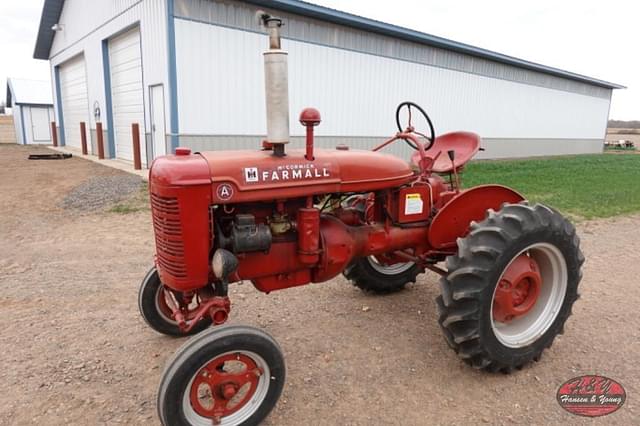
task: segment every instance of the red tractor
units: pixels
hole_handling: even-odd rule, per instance
[[[342,273],[362,290],[378,293],[398,291],[427,269],[441,274],[441,295],[436,300],[439,322],[448,345],[470,366],[494,372],[509,372],[537,359],[563,329],[575,301],[584,259],[574,227],[560,213],[542,204],[529,205],[521,194],[501,185],[485,185],[462,190],[457,174],[479,149],[480,138],[473,133],[457,132],[436,136],[428,115],[418,105],[405,101],[395,112],[399,132],[371,151],[352,150],[342,144],[335,149],[314,149],[313,130],[320,122],[320,112],[308,107],[299,116],[306,129],[306,149],[285,151],[289,137],[286,53],[280,49],[280,19],[261,13],[260,18],[269,32],[270,49],[265,54],[267,137],[261,150],[192,153],[188,148],[177,148],[175,154],[156,159],[150,170],[150,192],[156,248],[155,265],[142,282],[138,301],[143,318],[155,331],[174,336],[196,335],[177,351],[164,372],[158,395],[158,413],[163,425],[256,424],[266,417],[279,398],[285,380],[285,364],[279,345],[265,332],[245,326],[222,326],[230,313],[229,284],[249,280],[260,291],[265,293],[302,285],[327,281]],[[378,151],[394,142],[408,143],[415,151],[410,163]],[[428,135],[412,126],[412,113],[425,117]],[[401,110],[409,113],[408,125],[400,126]]]

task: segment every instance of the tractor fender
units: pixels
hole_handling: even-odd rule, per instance
[[[503,203],[518,203],[526,199],[514,190],[505,186],[491,184],[478,186],[461,192],[452,198],[435,216],[430,226],[428,237],[430,245],[436,249],[445,249],[455,247],[457,238],[462,237],[467,234],[471,221],[479,222],[485,218],[487,210],[492,209],[498,211]]]

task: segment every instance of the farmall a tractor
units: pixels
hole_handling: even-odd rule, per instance
[[[261,20],[269,33],[269,49],[264,54],[266,88],[267,138],[260,150],[193,153],[187,148],[177,148],[175,154],[156,159],[150,171],[150,192],[156,248],[155,265],[143,280],[139,295],[140,310],[147,323],[156,331],[173,336],[196,335],[177,351],[163,373],[158,396],[158,413],[164,425],[257,424],[268,415],[282,393],[285,377],[285,362],[277,342],[264,331],[244,326],[223,326],[231,309],[227,286],[247,280],[263,293],[325,281],[342,274],[364,291],[386,293],[400,290],[427,269],[440,274],[441,295],[436,299],[438,320],[447,343],[467,365],[492,372],[509,372],[537,359],[561,332],[575,302],[583,259],[574,227],[554,209],[540,204],[530,205],[520,193],[500,185],[485,185],[463,190],[457,174],[479,149],[480,138],[473,133],[457,132],[436,136],[427,114],[414,103],[403,102],[395,113],[399,132],[371,151],[352,150],[342,144],[335,149],[314,149],[313,130],[320,122],[320,112],[309,107],[300,113],[300,123],[307,128],[305,150],[284,150],[289,139],[286,53],[280,49],[279,19],[260,13]],[[416,152],[408,162],[379,151],[393,143],[408,143]],[[413,128],[411,114],[426,118],[426,129]],[[399,112],[408,110],[408,124],[401,126]]]

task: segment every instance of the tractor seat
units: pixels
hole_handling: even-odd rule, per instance
[[[439,152],[440,153],[432,167],[432,171],[438,173],[449,173],[453,171],[454,167],[458,169],[471,159],[479,151],[481,138],[476,133],[458,131],[444,134],[437,137],[430,149],[426,151],[427,157],[434,159]],[[411,162],[412,166],[417,167],[420,159],[420,154],[418,150],[411,156]],[[454,150],[455,154],[453,165],[448,155],[449,150]]]

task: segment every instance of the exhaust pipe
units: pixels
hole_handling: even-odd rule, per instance
[[[288,87],[288,76],[287,53],[281,49],[280,29],[283,24],[281,19],[272,16],[263,11],[258,11],[256,15],[263,26],[269,31],[269,49],[263,53],[264,57],[265,85],[265,91],[267,122],[267,143],[273,147],[274,155],[279,156],[285,156],[284,146],[289,142],[289,110]]]

